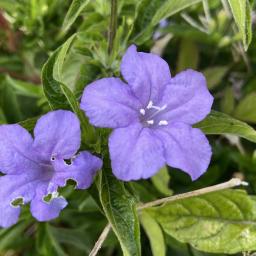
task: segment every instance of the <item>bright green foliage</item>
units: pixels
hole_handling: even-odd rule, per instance
[[[161,225],[165,232],[182,242],[190,243],[194,247],[203,251],[217,253],[236,253],[242,251],[247,251],[256,250],[256,202],[243,191],[239,190],[227,190],[219,192],[207,194],[193,198],[180,200],[176,202],[167,204],[167,205],[150,210],[149,212]]]

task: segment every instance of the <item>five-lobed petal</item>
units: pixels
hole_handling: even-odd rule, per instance
[[[91,123],[99,127],[115,128],[109,139],[109,149],[113,172],[117,178],[126,181],[152,177],[165,163],[173,167],[178,168],[188,173],[194,181],[205,172],[209,165],[212,153],[207,138],[200,130],[192,128],[192,125],[204,119],[211,109],[213,98],[209,91],[203,74],[192,70],[183,71],[172,78],[167,63],[157,55],[138,52],[133,44],[127,50],[123,57],[121,64],[121,72],[127,84],[113,78],[107,78],[96,81],[86,87],[81,102],[81,107],[86,113]],[[115,81],[119,81],[117,86]]]
[[[66,207],[67,201],[62,197],[58,195],[58,188],[66,185],[66,181],[70,179],[75,180],[79,189],[84,189],[90,186],[96,173],[102,166],[102,161],[98,158],[85,151],[81,152],[76,158],[75,155],[80,146],[80,124],[78,118],[70,111],[59,110],[50,112],[39,119],[34,130],[34,139],[25,129],[18,125],[4,125],[0,126],[0,139],[2,143],[0,150],[0,171],[6,175],[0,177],[0,197],[1,201],[0,212],[0,227],[9,227],[17,222],[20,212],[20,207],[12,204],[17,199],[22,199],[24,204],[31,202],[30,206],[32,215],[40,221],[46,221],[57,217],[62,209]],[[45,197],[49,194],[53,194],[50,201],[45,201]],[[69,165],[64,161],[71,158],[71,162]]]

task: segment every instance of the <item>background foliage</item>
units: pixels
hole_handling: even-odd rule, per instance
[[[39,223],[32,219],[27,208],[23,208],[22,218],[18,224],[9,229],[0,229],[0,255],[41,255],[45,256],[58,255],[88,255],[106,224],[110,222],[113,230],[104,243],[99,255],[152,255],[156,256],[171,255],[199,256],[237,254],[256,251],[256,172],[256,132],[254,128],[256,124],[256,77],[255,10],[255,1],[242,0],[91,0],[0,0],[0,123],[19,123],[32,132],[35,123],[39,116],[53,109],[70,109],[80,117],[82,132],[82,149],[89,149],[93,152],[103,154],[105,161],[104,169],[96,178],[95,184],[87,191],[74,191],[72,182],[61,191],[70,202],[59,218],[48,223]],[[79,102],[82,91],[87,84],[96,79],[109,76],[119,76],[119,64],[123,53],[131,43],[137,44],[140,50],[160,54],[169,64],[173,75],[186,68],[192,68],[203,72],[207,78],[209,88],[215,97],[214,110],[208,117],[196,126],[202,129],[209,137],[213,150],[213,159],[207,172],[197,182],[191,182],[187,175],[175,169],[165,168],[149,180],[126,183],[122,183],[114,178],[109,167],[107,148],[107,136],[110,132],[105,129],[94,129],[79,108]],[[235,189],[218,192],[170,203],[164,206],[137,212],[136,204],[208,186],[225,181],[232,177],[238,177],[249,182],[247,191]],[[111,13],[111,7],[116,2],[117,19]]]

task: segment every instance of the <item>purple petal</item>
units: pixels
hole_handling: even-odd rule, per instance
[[[20,212],[20,206],[13,206],[12,203],[15,199],[22,198],[24,204],[28,203],[35,195],[35,190],[38,185],[39,181],[35,178],[38,176],[34,172],[30,175],[7,175],[0,177],[0,202],[1,200],[0,209],[0,226],[5,228],[17,223]]]
[[[162,94],[166,84],[171,82],[171,76],[168,64],[164,60],[158,56],[154,54],[139,52],[137,52],[135,45],[131,45],[127,50],[122,60],[121,65],[121,73],[132,89],[137,98],[140,100],[145,108],[150,100],[154,102],[158,102],[162,96]]]
[[[170,122],[183,122],[189,124],[194,124],[204,119],[210,111],[213,102],[213,98],[209,91],[207,87],[205,78],[202,73],[196,71],[190,70],[186,70],[176,75],[167,86],[164,92],[164,95],[159,105],[167,105],[166,111],[168,113],[162,114],[161,119],[166,120]]]
[[[48,221],[57,218],[59,215],[61,210],[65,208],[67,205],[67,201],[62,197],[57,197],[52,199],[48,202],[44,201],[44,199],[43,199],[47,194],[47,183],[44,183],[46,184],[42,184],[37,190],[37,193],[35,198],[31,201],[30,208],[32,214],[34,218],[35,218],[39,221]]]
[[[209,165],[212,153],[211,148],[208,141],[206,137],[199,129],[193,128],[188,125],[180,123],[175,123],[171,125],[155,131],[157,135],[162,141],[164,145],[165,149],[165,156],[167,164],[174,168],[178,168],[184,171],[190,175],[193,181],[200,176],[206,171]]]
[[[126,181],[132,180],[145,179],[150,177],[154,175],[160,168],[164,166],[165,160],[163,154],[163,149],[161,141],[157,138],[151,130],[147,128],[144,128],[138,123],[125,128],[121,128],[114,130],[109,139],[109,148],[113,172],[117,178]]]
[[[80,138],[81,134],[80,129],[80,124],[78,119],[75,114],[69,111],[58,110],[50,112],[39,119],[34,130],[34,137],[35,135],[34,144],[34,149],[42,155],[45,160],[49,160],[52,156],[56,157],[60,157],[64,159],[68,159],[72,157],[76,153],[80,146]]]
[[[129,87],[118,78],[105,78],[96,81],[87,86],[84,91],[81,102],[81,107],[86,113],[89,118],[91,123],[96,126],[101,127],[107,127],[111,128],[124,127],[137,120],[138,120],[139,110],[141,108],[141,104],[139,102],[134,96],[131,91]]]
[[[31,136],[25,129],[18,125],[0,125],[0,139],[1,143],[0,150],[0,172],[7,174],[17,174],[23,172],[27,172],[35,169],[37,165],[35,157],[31,151],[33,142],[33,140]]]
[[[102,168],[102,160],[86,151],[82,151],[70,165],[66,164],[64,160],[58,159],[55,160],[53,166],[54,164],[55,171],[54,175],[50,183],[48,188],[48,192],[53,193],[51,192],[57,191],[58,187],[65,187],[67,180],[71,179],[75,181],[78,189],[87,189],[92,184],[94,176],[95,176],[97,171]]]

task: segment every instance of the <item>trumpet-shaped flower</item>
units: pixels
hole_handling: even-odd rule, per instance
[[[69,111],[58,110],[50,112],[39,119],[34,130],[34,138],[23,128],[19,125],[0,125],[0,170],[4,175],[0,177],[0,226],[5,228],[15,224],[18,220],[21,210],[20,206],[13,203],[18,199],[22,200],[23,204],[31,202],[30,207],[32,215],[39,221],[46,221],[57,217],[62,209],[66,207],[67,202],[63,197],[58,195],[58,187],[62,187],[66,185],[66,181],[70,179],[76,181],[78,189],[87,189],[91,184],[96,171],[100,169],[102,165],[102,161],[88,152],[84,151],[76,156],[75,155],[80,146],[80,126],[79,121],[75,115]],[[51,200],[45,200],[45,197],[51,195]],[[65,162],[70,159],[69,165]]]
[[[106,78],[95,81],[85,88],[80,106],[85,112],[92,124],[99,127],[106,127],[114,129],[109,139],[109,148],[113,172],[117,178],[125,181],[149,178],[166,164],[173,167],[186,171],[194,181],[207,170],[211,157],[211,148],[205,135],[198,129],[192,127],[192,125],[204,119],[211,109],[213,98],[207,88],[205,77],[201,73],[191,70],[183,71],[172,78],[168,65],[163,59],[156,55],[136,51],[136,47],[132,45],[128,49],[121,62],[121,72],[127,84],[118,78]]]

